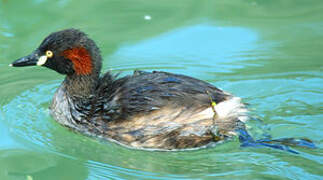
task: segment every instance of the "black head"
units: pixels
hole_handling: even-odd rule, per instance
[[[82,75],[99,74],[101,67],[101,58],[99,50],[95,44],[92,40],[88,38],[86,34],[76,29],[68,29],[56,32],[55,32],[46,37],[43,41],[38,48],[29,55],[21,58],[12,63],[11,66],[15,67],[28,66],[36,66],[34,65],[43,66],[52,69],[62,74],[72,75],[73,74]]]

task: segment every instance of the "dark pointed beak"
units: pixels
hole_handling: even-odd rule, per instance
[[[17,67],[28,66],[33,66],[37,65],[37,62],[39,58],[39,56],[37,52],[33,52],[32,54],[26,56],[19,59],[15,61],[11,64],[9,66]]]

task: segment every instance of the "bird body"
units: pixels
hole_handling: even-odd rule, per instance
[[[65,75],[65,79],[55,93],[50,108],[51,115],[60,124],[82,133],[116,142],[125,146],[133,148],[144,149],[172,150],[198,148],[207,146],[227,139],[238,134],[244,146],[262,146],[291,151],[284,145],[272,145],[269,143],[287,143],[301,145],[312,145],[310,141],[305,140],[299,141],[292,139],[265,140],[255,141],[247,132],[244,125],[248,118],[246,106],[242,103],[240,98],[223,91],[208,83],[188,76],[164,72],[155,71],[151,72],[135,71],[131,76],[119,77],[108,72],[100,76],[102,61],[99,49],[94,42],[84,33],[75,29],[68,29],[55,32],[46,37],[37,49],[30,54],[15,61],[10,65],[15,67],[28,66],[43,66]]]
[[[113,140],[123,145],[135,148],[142,148],[166,150],[193,148],[204,146],[224,139],[230,137],[235,134],[235,130],[242,125],[242,121],[246,121],[246,107],[240,102],[240,98],[231,95],[220,90],[208,83],[186,76],[163,72],[152,72],[152,73],[136,71],[133,76],[128,76],[118,79],[114,77],[109,72],[101,78],[96,89],[92,95],[85,98],[74,97],[69,94],[66,86],[68,86],[66,79],[54,95],[51,107],[51,115],[60,123],[76,130],[81,131],[93,136],[99,136],[106,139]],[[212,101],[217,104],[215,107],[217,114],[212,110]],[[214,136],[218,136],[223,138],[214,139]]]

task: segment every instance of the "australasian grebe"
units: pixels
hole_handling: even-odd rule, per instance
[[[150,149],[169,150],[195,148],[209,145],[229,138],[239,133],[243,142],[256,142],[244,130],[244,123],[248,118],[246,106],[242,103],[240,98],[225,92],[206,82],[187,76],[157,71],[149,72],[135,71],[133,75],[119,78],[108,72],[100,77],[102,60],[99,49],[94,42],[84,33],[75,29],[68,29],[55,32],[46,37],[37,49],[29,55],[15,61],[10,65],[15,67],[39,65],[49,68],[67,76],[56,92],[50,107],[51,114],[56,121],[65,126],[90,135],[114,141],[129,147]]]

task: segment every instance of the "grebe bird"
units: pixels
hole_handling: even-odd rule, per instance
[[[229,138],[240,133],[240,139],[245,144],[262,144],[252,139],[245,130],[244,123],[248,118],[246,106],[242,103],[240,98],[223,91],[208,83],[188,76],[156,71],[151,72],[135,71],[133,75],[119,78],[109,72],[100,77],[102,59],[99,49],[94,42],[84,33],[76,29],[67,29],[50,34],[45,38],[38,48],[29,55],[15,61],[10,65],[15,67],[26,66],[43,66],[56,71],[61,74],[66,75],[65,79],[57,90],[50,106],[51,115],[57,122],[79,132],[116,142],[127,147],[142,149],[173,150],[204,147]],[[284,145],[279,145],[281,150]]]

